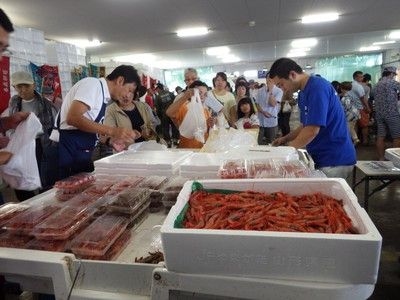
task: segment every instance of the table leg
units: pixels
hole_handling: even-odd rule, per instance
[[[364,208],[368,214],[368,208],[369,192],[369,178],[370,177],[366,176],[365,179],[364,194],[365,192],[364,197]]]
[[[358,167],[354,166],[352,174],[352,190],[355,191],[356,183],[356,170],[357,168]]]

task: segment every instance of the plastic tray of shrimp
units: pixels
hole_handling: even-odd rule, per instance
[[[287,178],[283,179],[201,180],[199,182],[205,190],[192,192],[193,181],[187,181],[161,228],[161,232],[166,264],[169,271],[184,273],[256,277],[284,280],[297,280],[319,282],[361,284],[375,284],[377,278],[382,238],[366,212],[358,203],[357,198],[345,180],[329,178]],[[204,207],[204,193],[218,194],[221,190],[230,197],[228,202],[221,202],[225,196],[217,195]],[[305,211],[298,212],[296,199],[305,199]],[[331,207],[341,207],[342,213],[330,212]],[[185,227],[185,221],[194,225]],[[203,206],[202,214],[196,209]],[[317,207],[314,203],[321,203],[322,207]],[[267,230],[264,226],[273,224]],[[282,198],[287,201],[275,202]],[[312,228],[304,231],[299,229]],[[295,220],[296,224],[289,223]]]

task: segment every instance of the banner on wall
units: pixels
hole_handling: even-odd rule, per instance
[[[46,65],[38,66],[30,62],[30,65],[36,86],[36,90],[41,94],[51,95],[52,99],[60,98],[62,97],[61,90],[61,86],[58,68],[58,66],[54,66]]]
[[[88,77],[89,69],[87,66],[80,66],[76,67],[72,70],[71,74],[72,86],[80,80],[84,78]]]
[[[88,67],[89,71],[89,75],[90,77],[94,77],[99,78],[100,70],[98,66],[91,64],[90,63]]]
[[[10,62],[9,57],[5,56],[4,55],[2,59],[0,62],[1,82],[0,95],[0,113],[2,113],[8,106],[9,101],[11,96],[10,93]]]

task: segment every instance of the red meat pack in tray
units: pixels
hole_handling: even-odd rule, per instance
[[[25,211],[9,220],[4,226],[9,232],[16,234],[20,234],[31,235],[34,227],[44,221],[48,217],[61,208],[54,206],[32,206],[25,210]]]
[[[67,201],[64,205],[70,207],[81,208],[81,209],[89,207],[95,206],[98,200],[99,201],[101,197],[101,196],[98,195],[81,193],[76,195]]]
[[[16,235],[12,234],[9,232],[4,232],[0,234],[0,247],[17,248],[25,248],[27,244],[32,238],[32,237],[24,235]]]
[[[29,206],[18,203],[6,203],[8,204],[1,205],[0,208],[0,227],[4,225],[9,220],[27,209]]]
[[[245,160],[241,159],[236,159],[238,160],[224,160],[218,172],[218,176],[222,179],[230,179],[247,178],[248,174],[248,173]]]
[[[82,191],[88,187],[95,181],[95,177],[93,174],[89,173],[81,173],[74,175],[62,180],[56,182],[54,186],[56,188],[63,192],[68,194],[71,193],[77,193]]]
[[[129,222],[128,218],[118,215],[108,214],[104,214],[97,219],[92,223],[75,238],[74,239],[71,244],[71,249],[73,253],[79,256],[103,256],[111,246],[126,228]]]
[[[123,179],[123,180],[113,185],[108,193],[110,195],[114,195],[128,188],[139,186],[137,185],[144,180],[144,177],[136,176],[130,176]]]
[[[100,196],[102,196],[106,194],[115,183],[116,182],[108,181],[110,180],[104,181],[106,180],[100,180],[102,181],[97,181],[94,183],[83,192],[86,194]]]
[[[71,236],[80,228],[85,225],[94,212],[94,210],[85,208],[69,207],[64,207],[58,211],[41,223],[34,228],[33,232],[34,236],[38,239],[55,240],[63,240],[67,239]]]
[[[136,188],[130,188],[123,191],[116,195],[109,205],[109,209],[116,212],[130,214],[135,214],[140,206],[144,203],[149,200],[149,196],[150,192],[148,189]]]
[[[85,259],[98,260],[106,260],[108,261],[113,260],[118,256],[119,256],[131,240],[131,234],[130,230],[125,230],[121,235],[114,243],[104,255],[100,256],[81,256],[79,257]]]
[[[43,240],[33,239],[27,243],[25,247],[26,249],[41,250],[45,251],[64,252],[66,249],[66,245],[68,242],[68,240]]]

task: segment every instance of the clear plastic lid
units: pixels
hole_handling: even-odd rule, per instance
[[[116,182],[103,180],[101,181],[97,181],[91,185],[91,186],[84,190],[85,195],[86,194],[93,195],[102,196],[107,193]]]
[[[111,246],[126,228],[129,222],[129,219],[120,215],[115,215],[108,213],[101,216],[80,233],[72,242],[71,247],[73,253],[77,255],[96,256],[103,256]]]
[[[2,233],[0,233],[0,247],[17,248],[26,248],[27,243],[32,239],[32,237],[25,235],[16,235],[6,231]]]
[[[248,176],[248,171],[246,165],[246,161],[243,159],[230,159],[226,160],[223,160],[223,161],[220,168],[218,172],[218,176],[222,179],[234,179],[247,178]]]
[[[45,240],[31,239],[25,246],[26,249],[41,250],[46,251],[63,252],[66,250],[66,246],[68,242],[68,240]]]
[[[7,203],[5,204],[0,206],[0,227],[4,225],[9,220],[14,217],[18,214],[24,211],[29,207],[28,205],[24,205],[20,203]]]
[[[58,206],[32,206],[27,209],[23,212],[14,217],[8,222],[6,223],[4,227],[11,232],[18,234],[31,234],[34,227],[44,221],[48,217],[60,209]]]
[[[161,190],[162,193],[171,192],[175,192],[179,193],[181,190],[183,186],[189,179],[181,176],[176,176],[171,178],[170,178],[166,184],[165,184]]]
[[[125,190],[114,196],[114,200],[111,200],[109,208],[113,211],[124,213],[132,214],[136,213],[138,208],[145,202],[149,202],[149,198],[150,192],[148,189],[136,188],[130,188]]]
[[[85,225],[89,218],[93,215],[94,211],[90,209],[77,207],[64,207],[49,217],[44,221],[34,228],[33,233],[37,239],[45,239],[64,240],[68,238],[77,231],[80,227]]]
[[[111,246],[104,255],[99,256],[91,255],[92,256],[81,255],[80,257],[84,259],[99,260],[104,260],[108,261],[113,260],[121,254],[121,253],[126,247],[129,243],[131,239],[132,235],[130,231],[131,230],[125,230],[121,235]]]
[[[147,188],[151,190],[156,190],[156,191],[160,190],[163,186],[163,185],[167,180],[168,178],[164,176],[159,176],[155,175],[153,176],[149,176],[144,179],[139,185],[139,187],[143,188]]]
[[[76,195],[68,200],[69,201],[65,202],[65,206],[79,208],[85,208],[93,206],[102,198],[101,196],[92,194],[81,193],[81,194]]]
[[[74,175],[56,182],[54,185],[54,187],[60,190],[65,193],[77,193],[84,190],[85,189],[89,186],[95,181],[95,176],[91,173],[81,173]]]
[[[141,182],[144,180],[144,177],[138,176],[128,176],[119,182],[115,184],[111,187],[111,190],[115,190],[122,191],[128,188],[137,186]]]

